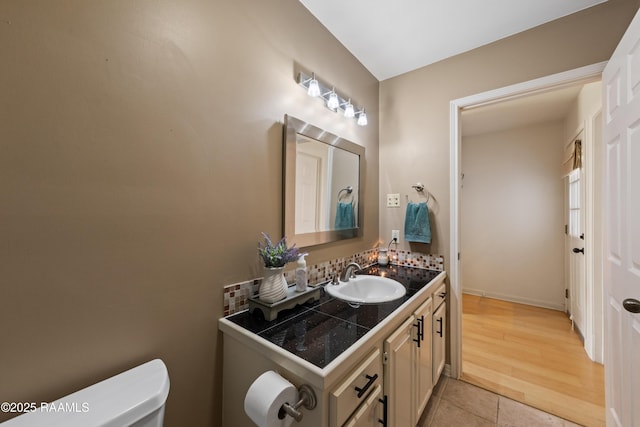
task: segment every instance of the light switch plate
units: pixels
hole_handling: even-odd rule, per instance
[[[396,193],[392,194],[387,194],[387,207],[400,207],[400,194]]]

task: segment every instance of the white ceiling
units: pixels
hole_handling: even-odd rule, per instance
[[[481,46],[576,12],[606,1],[600,0],[416,0],[299,0],[379,81],[396,76]]]

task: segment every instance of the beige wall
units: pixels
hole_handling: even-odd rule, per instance
[[[222,1],[185,0],[41,1],[4,0],[0,5],[0,201],[0,319],[4,328],[0,356],[0,401],[37,402],[54,399],[157,356],[167,363],[172,383],[166,414],[166,426],[210,426],[219,425],[222,341],[216,322],[222,315],[222,286],[260,276],[256,247],[262,230],[278,236],[281,232],[282,119],[286,112],[365,146],[367,163],[365,237],[310,250],[308,262],[313,263],[371,248],[378,236],[378,82],[296,0],[266,1],[250,0]],[[294,78],[299,67],[312,71],[367,108],[369,126],[363,128],[330,112],[296,85]]]
[[[222,286],[259,275],[255,249],[260,232],[281,233],[281,121],[286,112],[367,147],[365,237],[312,250],[307,262],[313,263],[366,249],[389,230],[402,225],[385,210],[378,219],[378,194],[406,191],[417,179],[425,183],[437,199],[433,252],[448,254],[449,213],[448,180],[448,102],[455,98],[607,59],[629,20],[638,1],[616,0],[542,27],[383,83],[380,93],[383,125],[378,123],[378,83],[296,0],[264,1],[177,0],[31,2],[7,0],[0,3],[0,89],[0,239],[1,317],[5,329],[0,356],[0,401],[39,401],[53,399],[154,357],[165,359],[172,378],[165,425],[216,425],[220,414],[221,340],[215,323],[222,314]],[[368,108],[369,127],[361,128],[336,116],[306,96],[293,80],[298,67],[314,72]],[[378,153],[383,156],[378,177]]]
[[[461,228],[462,272],[461,281],[464,292],[561,310],[564,310],[564,236],[562,232],[564,223],[564,189],[560,171],[563,158],[563,121],[559,120],[504,131],[462,137],[461,169],[464,177],[461,193]]]
[[[380,208],[380,233],[386,240],[393,229],[402,229],[404,210],[405,194],[411,194],[411,185],[418,181],[424,183],[434,197],[432,224],[434,238],[431,245],[415,249],[445,255],[445,268],[448,270],[450,221],[449,172],[450,153],[449,134],[449,104],[451,100],[599,62],[608,59],[637,9],[637,2],[629,0],[610,0],[608,2],[494,43],[380,83],[380,196],[390,193],[402,193],[402,209]],[[406,242],[401,242],[401,247],[408,248]]]
[[[563,147],[571,144],[576,137],[585,126],[586,122],[592,119],[594,115],[598,113],[602,106],[602,81],[596,81],[583,86],[569,111],[565,120]]]

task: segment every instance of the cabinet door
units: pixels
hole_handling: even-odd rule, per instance
[[[419,341],[416,346],[417,350],[415,365],[416,369],[415,378],[417,382],[415,390],[414,423],[418,421],[429,400],[433,388],[432,379],[432,317],[433,313],[432,308],[432,298],[428,298],[418,309],[414,314],[415,321],[419,326],[420,330],[418,335]]]
[[[417,335],[413,316],[407,320],[390,336],[384,341],[384,349],[387,359],[384,371],[384,388],[388,401],[388,427],[400,427],[415,426],[418,419],[414,419],[414,389],[415,385],[414,372],[414,362],[417,349],[414,339]]]
[[[446,337],[446,303],[443,302],[433,315],[433,385],[435,386],[444,367],[445,363]]]

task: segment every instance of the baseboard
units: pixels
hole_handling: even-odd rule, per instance
[[[525,298],[520,297],[511,295],[506,295],[497,293],[489,292],[482,290],[464,288],[462,292],[467,294],[491,298],[512,302],[517,303],[540,307],[564,312],[565,310],[564,304],[556,304],[551,302]]]

